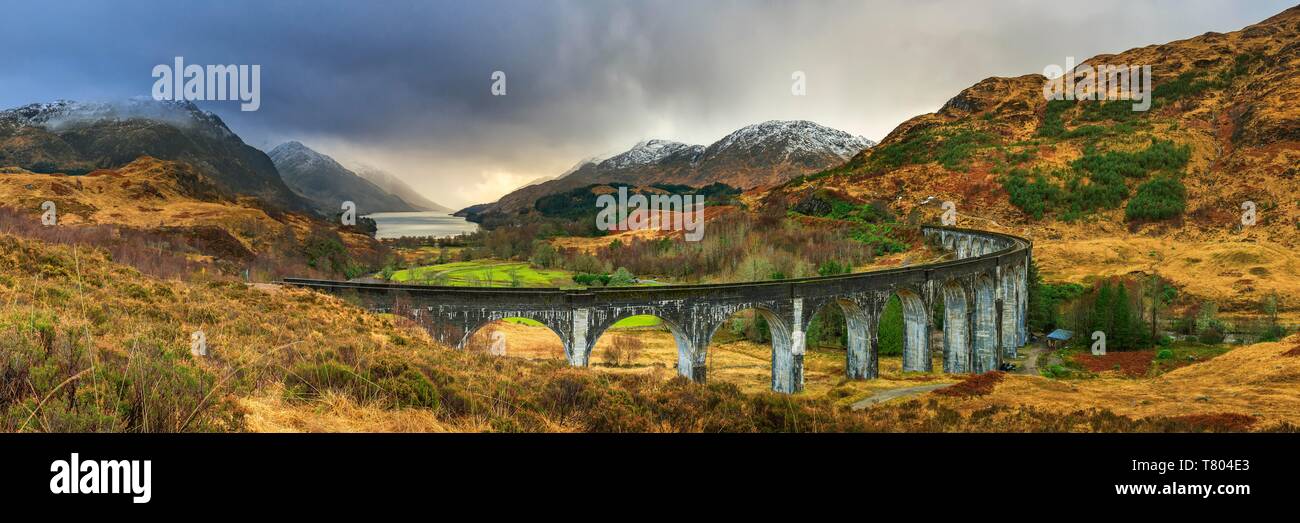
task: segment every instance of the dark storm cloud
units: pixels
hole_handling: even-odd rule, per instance
[[[889,1],[869,2],[523,1],[444,2],[37,2],[4,8],[5,30],[0,32],[0,107],[61,98],[99,100],[149,94],[152,67],[182,55],[191,64],[261,64],[263,101],[259,111],[241,114],[236,103],[205,103],[251,144],[266,149],[293,138],[340,158],[377,166],[397,174],[436,201],[455,206],[489,200],[537,176],[555,175],[583,157],[617,152],[642,139],[656,137],[705,144],[736,128],[763,120],[802,118],[878,139],[907,117],[937,109],[949,96],[983,78],[1040,72],[1047,64],[1217,31],[1232,31],[1287,8],[1285,2],[1163,1],[1148,3],[1101,1],[1079,5],[1044,2]],[[790,96],[790,74],[797,69],[808,74],[808,96]],[[508,96],[492,97],[490,74],[497,69],[507,73]]]

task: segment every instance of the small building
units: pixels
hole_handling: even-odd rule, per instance
[[[1061,329],[1056,329],[1047,335],[1047,347],[1050,349],[1057,349],[1065,345],[1073,336],[1072,331]]]

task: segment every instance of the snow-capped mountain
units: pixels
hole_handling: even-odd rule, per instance
[[[750,152],[764,152],[768,149],[777,148],[788,159],[804,155],[820,155],[829,153],[846,160],[877,143],[866,138],[804,120],[783,121],[774,120],[744,127],[730,134],[707,148],[704,152],[706,158],[720,156],[731,151]]]
[[[638,143],[631,149],[598,163],[602,168],[611,169],[623,169],[657,164],[666,159],[686,155],[692,162],[705,150],[705,146],[692,145],[666,140],[653,139]]]
[[[37,103],[0,111],[0,165],[10,165],[45,173],[83,174],[101,168],[120,168],[144,156],[190,164],[207,177],[225,194],[256,197],[263,202],[285,210],[306,211],[310,206],[286,186],[265,153],[244,143],[217,115],[200,109],[189,101],[156,101],[149,98],[133,98],[114,102],[81,102],[62,100],[49,103]]]
[[[671,140],[655,139],[639,142],[630,149],[601,161],[583,161],[571,172],[546,182],[521,188],[505,196],[495,203],[478,206],[462,214],[472,217],[495,212],[506,214],[530,208],[542,196],[597,183],[623,182],[644,185],[659,183],[681,184],[697,187],[720,183],[743,189],[778,184],[795,177],[824,169],[842,163],[875,143],[865,138],[803,120],[789,121],[774,120],[744,127],[729,134],[711,145],[691,145]]]
[[[192,101],[156,101],[150,98],[137,97],[114,102],[81,102],[69,100],[57,100],[53,102],[32,104],[0,112],[0,124],[15,126],[34,126],[57,131],[77,126],[109,121],[121,122],[136,119],[143,119],[212,132],[224,137],[235,136],[221,119],[213,113],[199,109]]]

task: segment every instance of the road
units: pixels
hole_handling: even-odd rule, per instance
[[[1039,375],[1038,362],[1042,354],[1048,352],[1047,348],[1038,344],[1034,344],[1023,347],[1025,356],[1023,363],[1017,371],[1019,374],[1035,375]]]
[[[893,389],[881,392],[852,404],[852,410],[862,410],[870,406],[886,401],[906,396],[928,392],[949,386],[952,383],[942,383],[940,384],[931,384]]]

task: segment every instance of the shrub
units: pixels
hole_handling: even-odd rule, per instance
[[[419,407],[437,409],[440,404],[438,390],[430,380],[418,371],[408,368],[402,368],[398,374],[394,376],[380,377],[377,385],[384,390],[395,407]]]
[[[1128,202],[1125,212],[1127,220],[1161,220],[1181,215],[1186,209],[1186,190],[1181,181],[1173,177],[1160,177],[1144,183],[1140,185],[1135,196]]]
[[[1156,354],[1156,359],[1161,360],[1166,360],[1174,358],[1174,353],[1169,349],[1160,349]]]
[[[561,260],[557,251],[548,241],[543,240],[539,240],[535,242],[533,251],[530,260],[532,264],[540,268],[546,269],[550,269],[558,266]]]
[[[900,141],[877,147],[872,149],[870,157],[872,167],[885,170],[895,169],[904,165],[924,163],[929,161],[929,150],[933,146],[935,139],[933,134],[927,131],[914,136],[909,136]]]
[[[1061,99],[1063,100],[1049,100],[1046,106],[1043,120],[1038,131],[1038,136],[1042,137],[1055,138],[1061,136],[1065,131],[1064,122],[1062,118],[1063,113],[1074,106],[1074,101]]]
[[[620,267],[611,275],[605,285],[612,286],[626,286],[631,285],[636,282],[635,276],[627,269],[623,267]]]
[[[1061,189],[1047,181],[1041,173],[1035,172],[1031,182],[1029,178],[1030,172],[1024,169],[1018,168],[1012,170],[1003,180],[1003,187],[1007,192],[1011,203],[1036,219],[1042,219],[1047,210],[1061,199]]]
[[[1279,325],[1275,324],[1266,328],[1261,334],[1260,341],[1267,342],[1274,342],[1279,341],[1287,335],[1287,329]]]
[[[1157,104],[1162,104],[1196,96],[1209,89],[1220,89],[1228,86],[1235,77],[1236,72],[1244,73],[1248,61],[1241,61],[1243,55],[1238,57],[1237,63],[1232,69],[1226,70],[1217,77],[1209,80],[1200,79],[1202,72],[1198,70],[1185,72],[1173,79],[1162,83],[1153,89],[1153,97]]]
[[[1225,339],[1225,335],[1220,325],[1216,324],[1203,329],[1198,336],[1199,341],[1204,344],[1210,345],[1222,343]]]
[[[898,252],[905,252],[909,245],[891,237],[895,229],[889,224],[865,224],[852,230],[849,236],[854,240],[870,245],[874,254],[878,256]]]
[[[1083,108],[1082,112],[1079,117],[1080,120],[1092,122],[1098,121],[1111,120],[1121,122],[1129,120],[1142,113],[1132,110],[1132,102],[1125,100],[1114,100],[1110,101],[1100,101],[1081,104]]]
[[[355,369],[330,358],[316,363],[302,363],[295,365],[284,379],[285,393],[289,399],[306,399],[318,397],[329,391],[341,393],[359,402],[382,401],[386,406],[395,408],[410,407],[437,408],[440,404],[440,393],[438,387],[427,377],[409,364],[404,362],[381,362],[361,370]]]
[[[607,274],[576,273],[572,278],[574,282],[584,286],[595,287],[608,285],[611,280],[611,275]]]
[[[1190,157],[1190,147],[1178,146],[1169,141],[1154,140],[1145,150],[1132,153],[1120,151],[1099,152],[1091,144],[1086,148],[1083,156],[1070,163],[1070,170],[1051,173],[1055,177],[1065,179],[1064,187],[1058,187],[1037,171],[1032,173],[1023,169],[1014,169],[1000,180],[1012,204],[1039,220],[1056,204],[1064,204],[1065,210],[1061,218],[1068,221],[1099,210],[1117,208],[1130,196],[1126,178],[1145,178],[1152,172],[1177,172],[1185,166]],[[1179,213],[1185,204],[1177,205],[1181,182],[1160,181],[1146,187],[1146,194],[1134,205],[1136,216],[1156,215],[1168,217],[1172,209]]]
[[[630,365],[642,354],[644,347],[643,342],[637,337],[618,334],[611,336],[609,344],[605,346],[603,353],[603,358],[607,364],[614,366]]]
[[[967,170],[966,161],[976,149],[993,144],[996,140],[994,136],[986,132],[963,129],[943,140],[940,145],[936,157],[940,164],[950,170]]]

